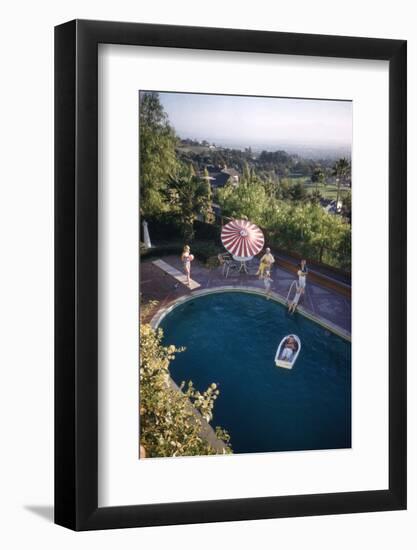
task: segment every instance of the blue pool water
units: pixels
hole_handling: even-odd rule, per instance
[[[240,292],[227,292],[207,295],[187,302],[176,308],[163,319],[164,343],[187,347],[186,351],[177,355],[171,366],[171,375],[178,384],[190,379],[199,390],[205,390],[212,381],[219,385],[220,395],[215,404],[215,412],[212,426],[220,425],[230,433],[233,451],[237,453],[346,448],[351,447],[351,344],[298,313],[290,317],[283,306],[262,296]],[[284,336],[291,333],[298,334],[302,344],[301,352],[292,370],[275,367],[274,358],[278,344]]]

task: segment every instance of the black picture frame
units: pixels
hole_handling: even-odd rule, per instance
[[[55,523],[76,530],[87,530],[177,524],[394,510],[406,509],[406,41],[212,28],[205,28],[97,21],[75,20],[55,27],[55,392]],[[389,488],[385,490],[269,497],[111,507],[98,507],[98,312],[98,44],[116,44],[345,58],[384,60],[389,61],[389,342],[396,342],[394,357],[393,346],[389,347]]]

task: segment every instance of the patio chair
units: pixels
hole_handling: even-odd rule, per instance
[[[221,253],[217,256],[220,266],[222,266],[222,274],[224,277],[228,264],[228,262],[232,260],[231,255],[228,253]]]
[[[230,271],[234,271],[239,274],[239,270],[240,264],[231,258],[232,259],[226,259],[224,265],[223,270],[223,274],[224,274],[226,278],[228,278]]]

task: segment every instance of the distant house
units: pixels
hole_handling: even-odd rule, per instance
[[[225,167],[221,169],[212,165],[208,165],[207,168],[209,174],[209,178],[212,188],[219,188],[223,187],[227,184],[230,183],[236,186],[239,184],[239,180],[240,176],[239,172],[233,168],[229,168]]]
[[[326,199],[322,199],[321,198],[320,203],[322,207],[327,213],[332,214],[337,214],[341,212],[342,206],[342,201],[339,199],[338,203],[336,205],[336,200]]]
[[[230,181],[234,184],[238,185],[239,183],[239,179],[240,175],[238,171],[233,168],[229,168],[225,167],[222,171],[222,173],[227,174],[229,177]]]
[[[220,188],[225,186],[228,182],[230,178],[231,177],[227,174],[222,172],[212,172],[209,177],[210,177],[212,187],[215,188]]]

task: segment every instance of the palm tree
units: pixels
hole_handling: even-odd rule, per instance
[[[206,224],[207,223],[212,223],[215,221],[215,217],[212,206],[212,192],[210,178],[207,168],[204,168],[204,170],[202,178],[204,183],[205,193],[205,197],[202,202],[202,208]]]
[[[317,167],[313,172],[311,177],[311,181],[316,184],[315,189],[316,195],[318,192],[318,188],[319,184],[324,182],[325,176],[324,172],[323,171],[320,167]]]
[[[202,178],[196,177],[193,167],[184,167],[176,177],[170,177],[169,184],[169,194],[170,202],[177,211],[183,228],[184,236],[188,241],[192,241],[194,237],[194,222],[199,214],[206,216],[211,210],[211,198],[209,190],[210,182]]]
[[[347,159],[343,157],[338,160],[333,167],[333,175],[336,176],[337,186],[336,208],[338,207],[340,196],[340,192],[341,182],[345,183],[348,176],[350,172],[350,164]]]

